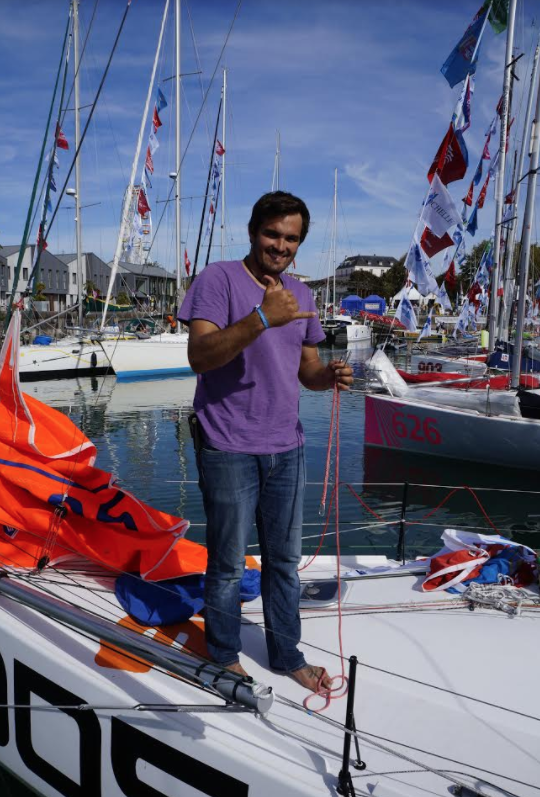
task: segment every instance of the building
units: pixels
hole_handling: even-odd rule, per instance
[[[348,257],[336,268],[336,277],[350,279],[352,275],[358,272],[365,272],[370,273],[377,277],[381,277],[393,266],[397,264],[397,258],[374,254],[372,255],[357,255]]]
[[[59,312],[67,308],[68,284],[68,269],[65,263],[47,250],[43,250],[40,258],[37,282],[45,285],[42,292],[46,297],[51,312]],[[21,247],[16,245],[2,247],[1,254],[6,263],[4,267],[0,263],[0,308],[5,309],[12,295],[15,273]],[[36,245],[32,244],[27,246],[22,259],[17,289],[17,293],[24,293],[28,287],[28,282],[31,274]],[[1,274],[5,267],[5,275]]]
[[[340,306],[341,299],[350,294],[349,283],[356,273],[369,273],[378,278],[384,276],[388,270],[399,262],[395,257],[375,255],[357,255],[348,257],[336,268],[335,279],[336,307]],[[308,284],[312,291],[316,302],[321,309],[327,304],[332,304],[333,289],[334,285],[333,276],[329,279],[320,280],[310,280]]]
[[[91,283],[98,296],[106,297],[110,280],[112,263],[108,264],[92,252],[83,253],[81,258],[82,276],[78,274],[76,253],[55,255],[45,249],[41,254],[37,282],[44,285],[42,293],[46,296],[49,312],[61,312],[77,305],[79,293],[79,278],[81,282],[81,293],[85,295],[87,283]],[[120,262],[111,295],[115,297],[120,293],[126,293],[131,300],[135,299],[149,308],[165,312],[174,307],[176,299],[176,277],[161,267],[153,265],[138,265]],[[12,295],[15,272],[21,245],[3,246],[0,251],[0,309],[5,309]],[[18,294],[25,293],[28,289],[35,249],[34,244],[27,246],[22,260],[17,289]]]

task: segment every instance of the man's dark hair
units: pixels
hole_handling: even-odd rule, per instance
[[[302,218],[302,226],[300,240],[301,244],[306,237],[309,229],[310,221],[310,215],[307,207],[301,199],[287,192],[279,191],[264,194],[253,206],[252,213],[248,226],[249,233],[252,235],[256,234],[264,222],[279,217],[291,215],[300,214]]]

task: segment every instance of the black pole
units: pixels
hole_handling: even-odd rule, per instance
[[[356,732],[354,713],[355,685],[356,677],[357,657],[353,655],[349,659],[349,668],[347,702],[345,726],[348,732],[345,733],[342,762],[342,766],[338,778],[337,792],[345,797],[355,797],[355,790],[349,770],[350,764],[350,754],[352,734]],[[357,759],[354,768],[361,769],[365,769],[365,763],[361,760],[359,747],[355,736]]]
[[[405,556],[406,518],[407,499],[409,483],[405,482],[403,486],[403,491],[401,508],[400,527],[398,544],[397,557],[401,559],[403,564],[405,564]]]
[[[215,201],[215,207],[213,217],[212,224],[210,232],[208,248],[205,261],[205,266],[208,265],[210,259],[212,244],[215,225],[217,214],[217,209],[219,197],[221,182],[220,182],[217,189]]]
[[[220,101],[216,123],[209,168],[202,212],[196,248],[194,258],[193,270],[190,280],[190,286],[196,276],[199,253],[202,237],[203,229],[206,213],[206,209],[210,182],[215,154],[215,150],[222,104],[222,98]]]

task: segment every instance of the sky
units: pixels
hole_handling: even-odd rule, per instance
[[[301,196],[310,208],[313,226],[295,261],[298,273],[324,279],[331,267],[332,209],[336,168],[338,187],[337,262],[357,253],[401,257],[408,249],[428,185],[426,173],[448,127],[460,88],[451,89],[439,70],[479,8],[480,0],[243,0],[220,60],[239,0],[182,0],[182,241],[193,261],[224,66],[227,70],[225,259],[241,259],[249,250],[247,224],[254,201],[272,188],[277,130],[281,139],[280,188]],[[54,85],[69,8],[69,0],[1,0],[3,64],[0,80],[0,245],[12,245],[21,240]],[[81,153],[82,247],[110,262],[116,245],[123,194],[128,183],[163,12],[165,0],[133,0]],[[153,186],[147,193],[155,228],[163,215],[149,258],[175,271],[173,204],[167,204],[174,164],[174,80],[174,22],[171,13],[158,66],[158,84],[171,102],[161,113]],[[496,36],[488,25],[481,48],[472,107],[472,127],[465,133],[470,167],[465,179],[448,187],[460,208],[501,93],[505,34]],[[80,0],[81,36],[86,36],[95,9],[81,70],[81,105],[92,104],[126,6],[124,0]],[[539,34],[540,0],[518,0],[515,51],[525,53],[516,70],[520,79],[515,95],[512,146],[520,143],[531,59]],[[74,198],[65,195],[48,237],[50,252],[75,252]],[[59,152],[58,186],[64,183],[74,150],[74,113],[68,109],[62,128],[71,149]],[[494,217],[493,191],[490,187],[475,239],[467,235],[468,249],[491,234]],[[220,231],[216,229],[210,260],[221,260]],[[441,270],[441,256],[433,261],[435,274]],[[83,129],[90,109],[80,111]],[[207,98],[196,126],[204,93]],[[74,76],[71,70],[67,82],[68,92]]]

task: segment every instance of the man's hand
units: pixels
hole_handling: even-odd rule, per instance
[[[342,360],[331,360],[327,367],[331,373],[332,384],[337,385],[339,391],[349,390],[354,381],[352,368]]]
[[[278,282],[274,280],[271,276],[265,275],[263,279],[267,286],[261,308],[267,319],[270,327],[276,327],[283,326],[294,320],[315,317],[316,312],[298,312],[298,304],[294,295],[291,291],[278,287]]]

